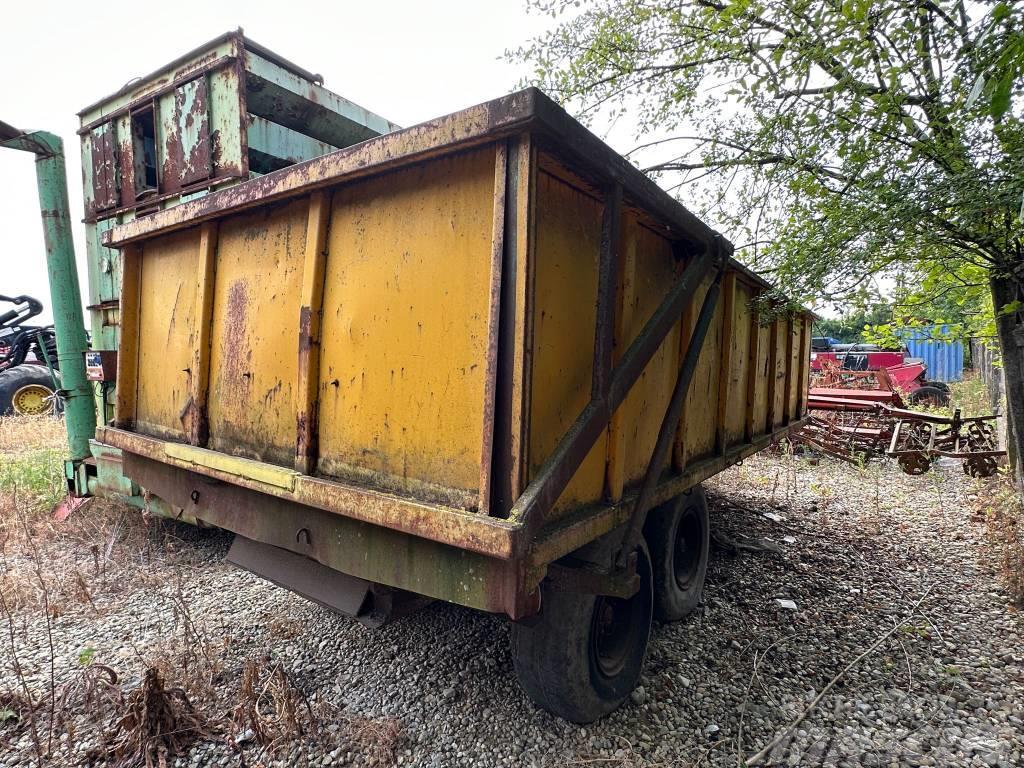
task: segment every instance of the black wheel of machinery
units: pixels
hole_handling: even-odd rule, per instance
[[[707,502],[702,488],[698,485],[682,493],[649,513],[644,532],[652,563],[655,614],[660,621],[677,621],[693,611],[700,604],[707,571],[710,546],[710,529]]]
[[[53,382],[46,367],[32,364],[24,364],[0,372],[0,416],[15,415],[20,415],[21,411],[15,407],[15,396],[19,394],[22,399],[27,399],[28,390],[45,389],[48,397],[53,395]],[[57,405],[54,401],[53,406],[45,411],[52,414]]]
[[[652,621],[652,584],[650,560],[643,544],[638,548],[637,569],[640,576],[640,588],[632,598],[625,599],[559,591],[544,586],[539,620],[530,626],[514,624],[511,633],[511,647],[514,664],[521,686],[538,705],[564,719],[581,724],[592,722],[619,707],[637,684],[646,654]]]
[[[931,385],[925,385],[914,391],[909,395],[908,400],[911,405],[938,408],[948,406],[950,401],[950,392]]]

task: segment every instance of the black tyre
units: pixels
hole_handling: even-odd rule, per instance
[[[47,367],[31,364],[23,364],[0,373],[0,415],[48,415],[58,411],[59,405],[54,395],[53,383]]]
[[[640,588],[632,598],[625,599],[557,591],[544,586],[540,617],[532,626],[514,624],[511,633],[511,647],[514,664],[520,683],[526,692],[539,706],[564,719],[581,724],[590,723],[619,707],[638,683],[646,654],[652,621],[652,583],[650,561],[645,546],[640,546],[636,565],[640,576]]]
[[[706,576],[710,547],[710,529],[707,502],[702,488],[698,485],[650,512],[645,527],[645,538],[650,553],[652,566],[655,616],[662,621],[677,621],[693,611],[700,604]]]
[[[911,405],[931,407],[948,407],[950,400],[950,394],[948,390],[943,390],[936,386],[927,385],[921,387],[910,394],[908,400]]]

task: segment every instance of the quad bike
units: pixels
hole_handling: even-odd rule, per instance
[[[0,314],[0,415],[44,415],[57,412],[60,408],[55,334],[52,326],[32,326],[24,323],[42,312],[43,306],[38,300],[24,295],[13,297],[0,295],[0,303],[12,305],[12,308]]]

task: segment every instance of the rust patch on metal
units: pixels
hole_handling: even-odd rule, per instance
[[[191,395],[179,413],[179,417],[186,435],[190,444],[199,446],[207,444],[209,437],[209,422],[205,410],[196,403]]]
[[[506,142],[498,142],[495,146],[495,169],[491,247],[491,268],[488,307],[489,312],[484,391],[480,492],[478,507],[481,511],[490,514],[493,477],[493,462],[496,416],[496,402],[503,266],[505,243],[508,149]]]
[[[136,200],[134,157],[134,146],[131,134],[119,142],[119,163],[121,183],[120,187],[120,206],[131,206],[135,204]]]
[[[212,132],[209,137],[209,146],[210,162],[211,166],[219,172],[226,170],[236,174],[241,172],[239,168],[235,167],[225,168],[225,164],[223,158],[223,151],[221,137],[221,130],[217,129]]]
[[[211,151],[209,133],[208,85],[205,77],[196,81],[197,86],[193,104],[186,116],[184,124],[185,128],[196,132],[198,136],[196,143],[191,147],[183,169],[182,184],[187,185],[205,180],[209,177],[211,169]]]
[[[218,57],[218,52],[214,50],[201,57],[174,71],[172,76],[172,80],[178,80],[198,70],[202,70],[211,62],[215,61]]]
[[[165,123],[166,134],[161,191],[168,192],[179,191],[184,187],[204,181],[210,177],[212,168],[209,129],[209,110],[207,79],[203,76],[178,86],[174,92],[174,109],[169,125]],[[186,103],[191,95],[191,104]]]
[[[113,124],[108,122],[93,131],[91,137],[91,158],[93,189],[93,197],[91,210],[87,210],[87,215],[113,208],[118,204],[117,195],[115,145],[113,134]]]
[[[317,344],[313,337],[312,328],[312,319],[313,311],[311,307],[307,306],[303,306],[300,310],[299,339],[300,367],[305,367],[301,364],[308,362],[311,348]]]
[[[214,483],[196,473],[128,453],[125,457],[125,471],[173,505],[182,507],[186,513],[254,540],[264,542],[317,561],[342,573],[487,611],[505,613],[516,619],[525,615],[524,610],[537,604],[521,587],[525,572],[520,563],[491,557],[414,536],[398,530],[380,527],[273,497],[230,484]]]
[[[500,559],[509,559],[523,554],[526,543],[521,535],[521,525],[437,504],[430,504],[388,493],[346,483],[300,475],[295,478],[294,489],[290,491],[243,477],[237,474],[205,466],[196,465],[166,456],[164,447],[167,441],[109,427],[104,427],[97,430],[97,440],[128,452],[149,458],[166,465],[188,470],[218,480],[372,524],[393,529]]]
[[[180,179],[181,169],[184,164],[184,154],[179,131],[175,128],[178,124],[178,115],[176,110],[174,117],[175,130],[167,131],[165,142],[164,158],[161,171],[160,182],[161,190],[168,193],[180,191],[181,186]]]
[[[300,409],[296,418],[296,456],[310,463],[317,455],[318,439],[318,428],[319,398],[314,398],[310,404],[308,414]],[[313,334],[313,308],[304,305],[300,310],[299,345],[299,371],[309,370],[311,356],[319,345]],[[312,472],[312,466],[305,467]]]
[[[238,210],[296,194],[302,194],[337,183],[341,176],[355,178],[494,141],[525,129],[533,117],[531,112],[535,100],[544,96],[529,89],[515,94],[416,126],[384,135],[262,176],[130,223],[118,229],[118,235],[105,235],[103,244],[117,246],[154,231],[195,224],[201,219],[212,218],[230,210]]]
[[[245,283],[241,281],[234,281],[229,288],[225,324],[226,329],[221,346],[225,379],[232,393],[242,396],[247,396],[252,376],[249,370],[251,351],[242,342],[246,334],[249,300]]]

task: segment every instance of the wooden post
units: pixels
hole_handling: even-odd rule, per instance
[[[751,311],[746,388],[746,400],[744,424],[744,443],[751,443],[755,435],[754,415],[757,392],[757,383],[760,379],[758,365],[760,354],[760,315],[758,307],[754,304]]]
[[[716,450],[719,455],[725,455],[728,441],[726,423],[732,384],[731,376],[734,327],[735,323],[734,311],[736,288],[736,273],[728,270],[724,277],[722,289],[722,330],[719,365],[719,385],[715,442]]]
[[[504,253],[508,151],[506,142],[496,143],[491,252],[491,266],[488,315],[488,344],[484,385],[484,407],[483,430],[481,446],[479,512],[488,513],[491,503],[492,465],[495,431],[496,391],[501,303],[503,257]]]
[[[137,399],[139,343],[140,304],[142,264],[142,247],[136,243],[121,249],[121,283],[119,311],[120,315],[120,337],[116,377],[115,426],[124,429],[133,428],[136,419]]]
[[[809,382],[809,355],[808,342],[809,324],[806,316],[802,316],[800,321],[801,329],[799,352],[800,357],[797,399],[796,418],[802,418],[806,409],[806,405]]]
[[[317,191],[311,194],[307,222],[299,325],[297,381],[295,470],[305,474],[313,474],[319,455],[318,434],[319,374],[321,323],[327,249],[327,235],[331,209],[329,192]]]
[[[769,345],[768,364],[769,368],[767,377],[768,389],[767,397],[766,434],[771,435],[774,431],[777,416],[776,403],[778,388],[779,347],[778,340],[780,319],[774,319],[769,327]]]
[[[210,368],[212,320],[218,228],[216,220],[201,224],[195,302],[196,312],[195,325],[196,341],[194,346],[191,367],[189,400],[184,410],[182,419],[188,441],[192,445],[203,447],[207,445],[209,437],[208,396]]]
[[[792,386],[794,377],[792,360],[794,352],[794,325],[792,313],[788,313],[785,325],[786,336],[785,355],[785,372],[784,387],[783,410],[783,425],[789,425],[793,418],[792,409],[790,403]]]

